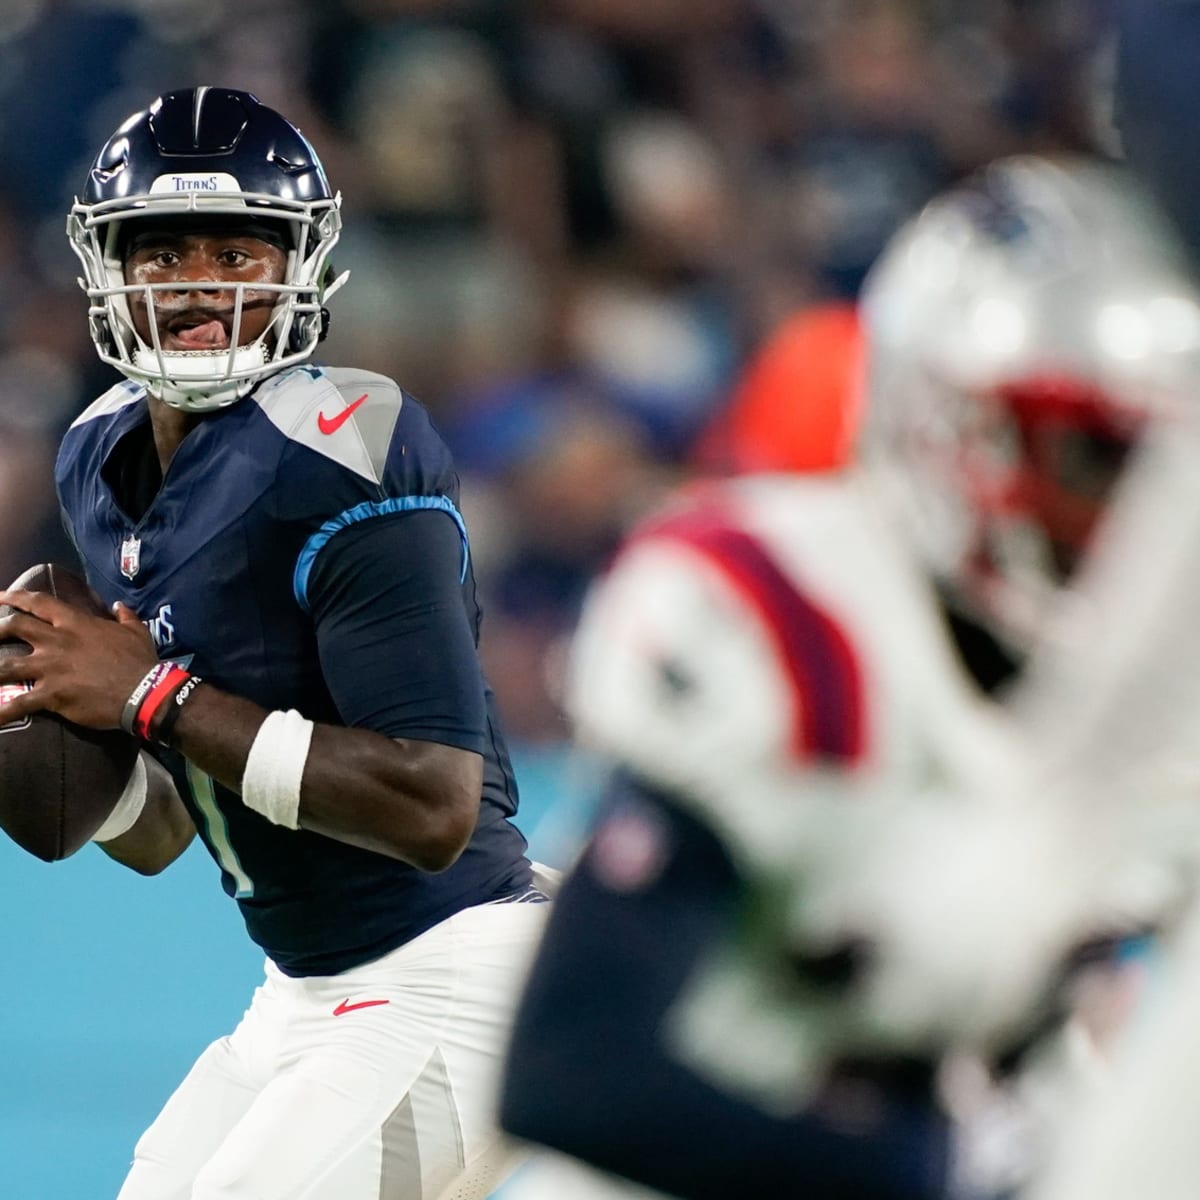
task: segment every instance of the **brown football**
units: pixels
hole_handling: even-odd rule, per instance
[[[121,730],[96,731],[83,728],[53,714],[40,714],[0,727],[0,827],[23,849],[46,861],[58,861],[72,855],[91,839],[113,808],[129,778],[139,747],[135,739]],[[49,593],[65,601],[104,616],[111,616],[83,579],[59,564],[40,564],[26,570],[9,588]],[[31,650],[27,642],[11,639],[0,643],[0,657],[23,656]],[[22,685],[1,685],[2,694]],[[13,610],[0,605],[0,616],[6,616]]]

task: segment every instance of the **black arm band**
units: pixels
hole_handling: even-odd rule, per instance
[[[190,676],[182,685],[167,704],[154,732],[154,739],[158,744],[169,747],[172,732],[183,706],[203,681],[200,676]]]

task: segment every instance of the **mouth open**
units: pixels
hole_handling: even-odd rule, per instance
[[[165,328],[162,342],[164,350],[197,351],[216,351],[228,349],[230,345],[229,331],[223,321],[209,314],[189,314],[172,319]]]

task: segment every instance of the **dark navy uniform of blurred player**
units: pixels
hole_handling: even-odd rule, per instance
[[[311,365],[335,288],[327,259],[340,231],[340,209],[309,143],[280,116],[246,93],[204,88],[168,94],[128,120],[100,153],[68,228],[84,268],[98,353],[128,376],[82,414],[63,439],[56,476],[64,518],[93,587],[116,611],[118,621],[91,620],[43,596],[10,595],[34,651],[26,661],[34,686],[22,701],[99,728],[122,724],[147,744],[125,795],[96,838],[111,856],[145,873],[165,868],[199,831],[267,964],[266,978],[236,1032],[210,1046],[140,1142],[121,1199],[431,1197],[486,1193],[504,1154],[492,1119],[494,1075],[515,988],[546,909],[516,826],[517,787],[476,656],[479,617],[453,464],[425,412],[392,381],[368,371]]]

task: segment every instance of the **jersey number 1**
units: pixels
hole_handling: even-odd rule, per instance
[[[211,847],[222,870],[232,877],[235,882],[235,898],[250,898],[254,891],[253,882],[243,868],[230,840],[227,824],[216,800],[213,780],[188,760],[186,770],[189,787],[194,802],[204,819],[206,830],[206,840]]]

